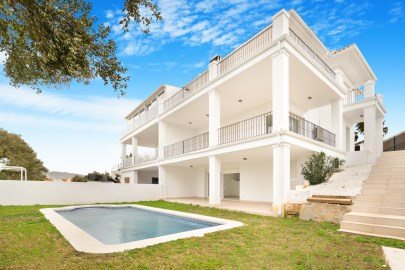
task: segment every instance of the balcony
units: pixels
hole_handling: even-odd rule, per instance
[[[208,84],[209,80],[209,74],[208,70],[199,75],[198,77],[193,80],[175,94],[166,100],[163,104],[163,112],[165,112],[179,104],[184,100],[198,92],[206,85]]]
[[[126,136],[127,135],[136,129],[150,121],[158,116],[158,106],[154,106],[156,107],[152,107],[148,110],[140,114],[138,117],[134,118],[133,118],[132,122],[128,125],[127,129],[122,132],[122,137]]]
[[[335,134],[334,134],[323,128],[308,121],[303,118],[292,113],[289,113],[289,130],[293,132],[314,140],[322,142],[331,146],[335,147]]]
[[[223,127],[219,129],[219,144],[225,144],[242,140],[268,134],[272,132],[272,113],[270,112],[257,116]]]
[[[272,41],[272,25],[270,25],[260,32],[243,44],[238,48],[224,58],[219,62],[219,77],[233,70],[243,64],[243,63],[257,55],[265,49],[268,48]]]
[[[350,91],[346,94],[344,101],[344,104],[347,105],[356,103],[361,101],[364,100],[364,95],[362,90],[358,89],[354,89]]]
[[[334,71],[314,52],[296,33],[292,30],[290,28],[290,37],[298,44],[300,48],[304,51],[321,67],[334,79],[336,79],[336,75]]]
[[[272,112],[263,114],[220,128],[219,131],[219,144],[225,144],[243,140],[272,133]],[[311,139],[322,142],[331,146],[335,147],[335,135],[327,130],[304,119],[294,114],[290,113],[289,116],[289,130],[293,132]]]
[[[164,156],[165,158],[183,154],[207,148],[209,144],[209,141],[208,132],[207,132],[180,142],[164,147]]]

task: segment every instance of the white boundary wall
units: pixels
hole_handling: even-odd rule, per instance
[[[160,199],[160,186],[149,184],[120,184],[92,182],[82,183],[74,182],[70,183],[60,182],[36,181],[28,181],[0,180],[0,205],[33,205],[37,204],[48,205],[79,204],[105,203],[124,202],[130,202],[156,200]]]

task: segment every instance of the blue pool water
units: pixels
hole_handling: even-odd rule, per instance
[[[104,244],[112,245],[146,239],[161,236],[182,232],[205,228],[219,225],[221,224],[212,223],[153,211],[130,207],[109,208],[107,207],[90,207],[86,208],[79,208],[72,210],[56,212]]]

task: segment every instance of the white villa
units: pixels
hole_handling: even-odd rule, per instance
[[[187,197],[208,198],[209,204],[218,205],[224,198],[271,203],[274,213],[282,214],[284,204],[289,202],[290,195],[304,180],[301,174],[301,166],[308,158],[311,153],[323,151],[328,155],[346,160],[346,166],[374,162],[383,151],[383,123],[385,111],[382,96],[376,94],[374,88],[376,77],[357,46],[353,44],[336,51],[329,51],[294,10],[282,10],[273,16],[272,23],[225,57],[215,55],[206,70],[182,88],[166,85],[162,85],[141,104],[126,116],[127,127],[121,139],[121,164],[114,171],[120,174],[122,183],[137,184],[160,184],[161,198],[178,198]],[[354,129],[357,122],[365,122],[364,145],[362,151],[354,151]],[[138,155],[140,147],[154,148],[156,155],[145,158]]]

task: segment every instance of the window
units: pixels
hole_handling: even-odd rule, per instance
[[[159,184],[159,182],[158,177],[152,177],[152,184]]]

